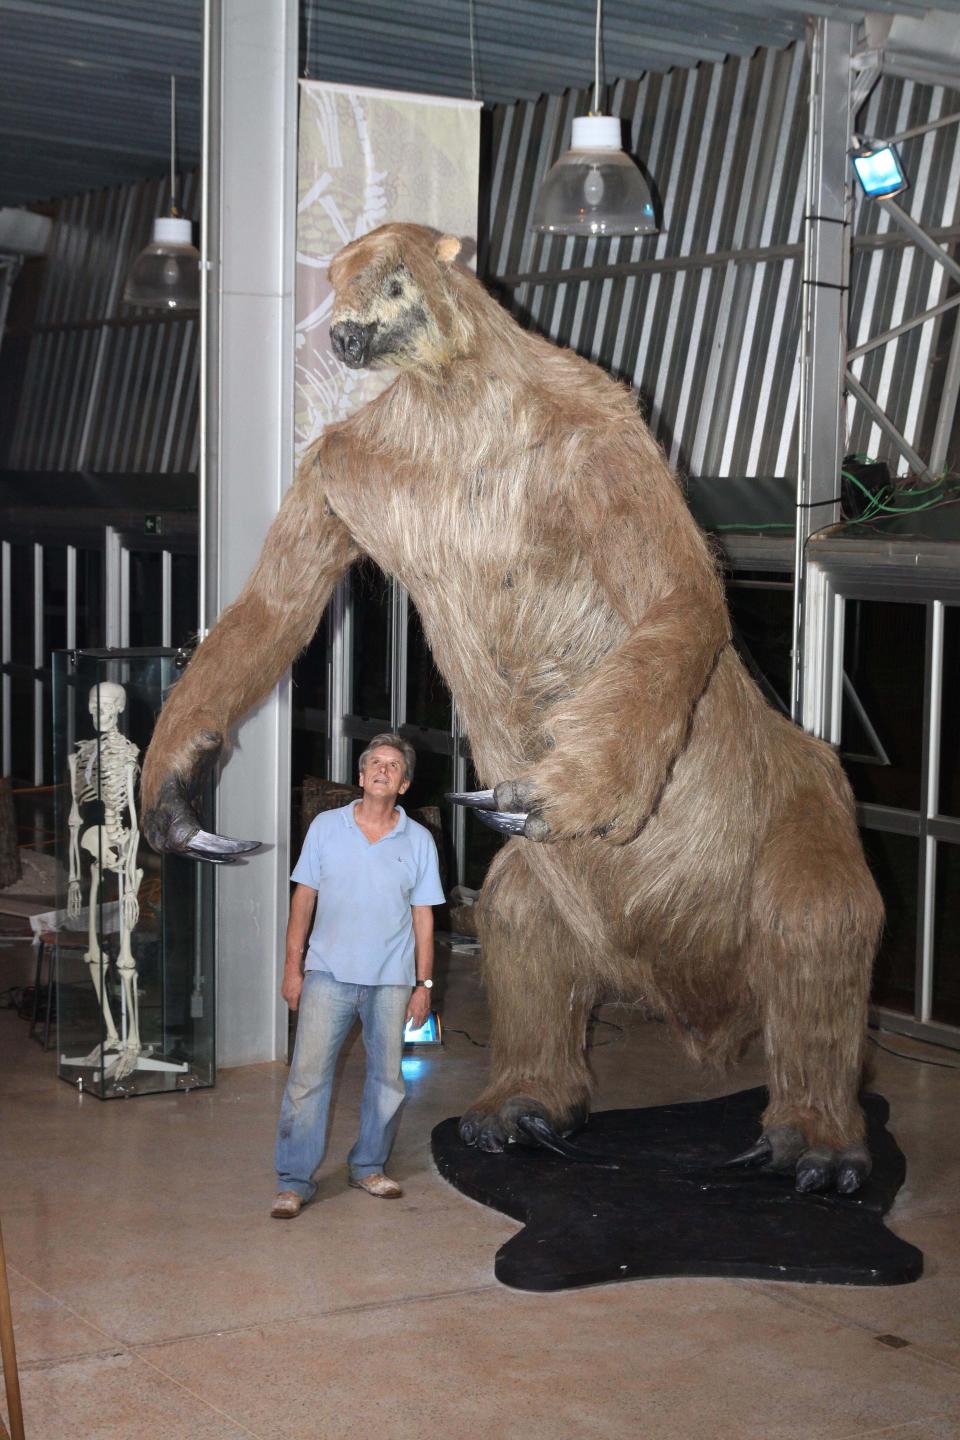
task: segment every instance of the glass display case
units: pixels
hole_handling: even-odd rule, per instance
[[[45,920],[55,955],[59,1076],[102,1099],[211,1086],[215,1078],[215,1005],[212,932],[212,876],[208,867],[180,857],[157,855],[140,835],[138,780],[141,762],[164,697],[178,677],[177,652],[152,649],[55,651],[53,672],[57,871],[56,909]]]

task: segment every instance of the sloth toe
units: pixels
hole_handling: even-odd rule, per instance
[[[826,1148],[815,1148],[806,1151],[797,1162],[795,1188],[800,1193],[822,1192],[832,1187],[837,1172],[836,1153]]]

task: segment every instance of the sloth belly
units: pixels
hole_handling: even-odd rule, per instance
[[[488,562],[455,580],[414,573],[401,575],[419,612],[435,660],[456,701],[476,766],[484,782],[513,777],[538,760],[548,745],[546,721],[552,707],[574,693],[597,661],[620,641],[623,627],[589,580],[569,570],[559,577],[527,555],[522,559],[502,555],[496,567]]]

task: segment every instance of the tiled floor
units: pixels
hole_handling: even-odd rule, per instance
[[[293,1223],[270,1221],[273,1130],[286,1069],[274,1064],[226,1071],[215,1091],[103,1103],[67,1088],[14,1013],[0,1011],[0,1201],[11,1280],[28,1440],[436,1440],[592,1440],[592,1436],[641,1440],[798,1440],[872,1436],[892,1440],[956,1440],[960,1435],[960,1072],[915,1063],[920,1057],[960,1066],[960,1056],[889,1036],[883,1042],[915,1060],[877,1053],[877,1085],[892,1102],[892,1127],[908,1157],[909,1177],[892,1217],[893,1228],[926,1252],[926,1276],[914,1286],[878,1290],[690,1280],[639,1282],[545,1296],[508,1291],[491,1276],[494,1251],[515,1229],[512,1222],[465,1199],[436,1176],[428,1154],[429,1131],[440,1118],[459,1112],[479,1087],[487,1055],[455,1029],[486,1038],[486,1016],[475,959],[449,955],[442,1004],[447,1027],[444,1049],[410,1068],[409,1101],[391,1169],[407,1192],[389,1205],[347,1188],[342,1161],[352,1140],[363,1060],[356,1038],[344,1062],[320,1198]],[[684,1061],[661,1026],[610,1007],[602,1013],[624,1028],[597,1030],[598,1108],[704,1097],[758,1082],[763,1072],[755,1059],[722,1081]]]

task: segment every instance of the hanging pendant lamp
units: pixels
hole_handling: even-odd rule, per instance
[[[189,311],[198,310],[200,297],[200,256],[192,241],[192,222],[180,214],[176,201],[176,178],[175,77],[171,75],[171,140],[170,201],[168,213],[154,219],[151,241],[139,254],[128,276],[123,297],[125,303],[151,309]]]
[[[532,230],[546,234],[600,236],[652,234],[658,230],[650,191],[644,176],[632,158],[623,151],[621,140],[621,122],[618,118],[595,113],[599,109],[601,1],[597,0],[595,40],[595,76],[592,113],[573,119],[571,148],[551,167],[541,186],[532,222]]]

